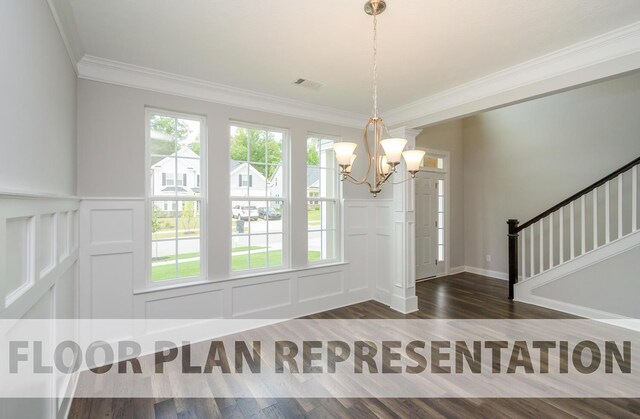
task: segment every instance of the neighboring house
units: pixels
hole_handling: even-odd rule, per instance
[[[307,172],[307,198],[314,198],[319,197],[320,189],[320,167],[308,167]],[[316,205],[320,202],[317,201],[312,201],[309,203]]]
[[[320,190],[320,168],[311,166],[307,168],[307,196],[311,198],[315,197],[319,197]],[[278,197],[283,195],[283,185],[282,178],[283,180],[282,166],[279,166],[270,183],[271,187],[269,196],[274,197]]]
[[[200,192],[201,182],[199,167],[196,163],[199,156],[188,147],[184,147],[177,152],[177,177],[175,173],[176,163],[175,154],[166,157],[152,166],[153,176],[153,186],[154,196],[168,196],[168,201],[156,201],[156,207],[161,211],[176,211],[175,202],[176,190],[178,196],[192,196]],[[245,196],[258,198],[267,197],[273,198],[283,196],[284,189],[282,166],[278,167],[270,181],[250,163],[237,161],[231,161],[230,170],[230,195],[237,197]],[[320,169],[316,167],[310,167],[307,171],[307,197],[319,197]],[[178,211],[182,211],[182,202],[178,201]]]
[[[161,196],[176,197],[176,191],[178,196],[193,196],[199,193],[201,184],[199,157],[194,151],[187,147],[182,147],[178,152],[164,158],[152,166],[152,182],[154,195]],[[156,201],[156,207],[162,211],[176,211],[176,201]],[[178,201],[178,211],[182,211],[182,202]]]
[[[269,196],[270,184],[263,174],[252,165],[246,162],[231,161],[230,172],[230,195],[238,197],[244,196],[255,197],[262,197]]]

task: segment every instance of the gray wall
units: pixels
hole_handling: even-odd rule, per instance
[[[305,173],[306,159],[306,139],[309,132],[339,136],[344,140],[359,143],[356,153],[362,157],[361,130],[342,127],[278,115],[238,108],[143,90],[84,80],[78,80],[78,135],[79,139],[78,154],[78,194],[84,197],[143,197],[145,193],[145,106],[207,116],[209,155],[209,189],[225,196],[224,190],[228,188],[229,120],[235,120],[284,128],[288,129],[291,137],[291,164],[293,173]],[[369,198],[369,194],[365,187],[345,184],[344,198]],[[293,194],[306,195],[306,178],[293,176],[292,181]],[[356,162],[356,171],[365,169],[365,162]],[[389,198],[392,193],[391,188],[387,188],[382,198]]]
[[[638,276],[640,269],[640,245],[636,247],[562,278],[533,290],[533,295],[576,305],[583,306],[636,319],[640,317],[640,305],[636,299],[640,293],[640,282]]]
[[[76,76],[50,10],[45,0],[3,0],[0,4],[0,38],[2,42],[2,63],[0,69],[0,111],[2,118],[2,152],[0,156],[0,190],[68,195],[74,195],[76,190]]]
[[[640,155],[640,119],[637,114],[640,107],[640,73],[588,86],[466,118],[463,122],[464,153],[465,265],[501,272],[507,272],[507,218],[516,218],[524,222]],[[492,255],[492,263],[486,262],[486,255]]]
[[[450,228],[450,268],[465,266],[464,223],[464,173],[463,150],[463,130],[462,119],[425,128],[416,139],[416,146],[421,148],[441,150],[450,152],[450,171],[449,176],[450,184],[450,215],[451,219],[449,224]]]

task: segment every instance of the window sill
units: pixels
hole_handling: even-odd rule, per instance
[[[327,269],[347,266],[350,262],[344,261],[339,262],[325,263],[320,263],[298,268],[292,268],[270,271],[237,275],[233,275],[225,278],[211,279],[196,278],[182,283],[174,283],[150,287],[145,289],[138,289],[133,291],[133,295],[139,295],[170,290],[197,286],[214,284],[252,278],[260,278],[291,273],[301,272],[311,270]]]

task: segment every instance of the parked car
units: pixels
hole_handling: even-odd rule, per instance
[[[262,207],[258,209],[259,217],[266,220],[268,219],[271,220],[280,220],[281,218],[281,214],[273,208]]]
[[[237,205],[232,208],[232,217],[237,219],[250,220],[256,220],[260,217],[257,209],[255,206]]]

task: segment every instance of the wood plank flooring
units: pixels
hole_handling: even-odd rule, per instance
[[[205,418],[216,417],[245,419],[252,418],[425,418],[505,418],[528,417],[568,418],[572,417],[589,418],[640,418],[640,399],[241,399],[74,399],[69,418]],[[383,304],[371,301],[316,314],[308,317],[315,319],[391,319],[404,318],[513,319],[575,318],[567,314],[539,307],[507,300],[507,282],[465,273],[418,283],[419,311],[406,315],[394,311]]]

